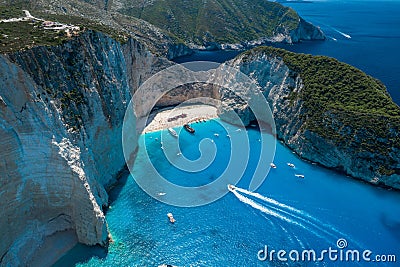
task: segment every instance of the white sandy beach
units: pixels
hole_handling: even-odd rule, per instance
[[[217,108],[213,106],[201,104],[196,105],[180,106],[173,108],[173,107],[160,110],[153,113],[149,116],[149,122],[143,131],[143,133],[151,132],[169,128],[195,122],[213,119],[218,117],[217,112]]]

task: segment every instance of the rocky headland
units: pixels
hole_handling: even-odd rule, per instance
[[[341,172],[355,178],[379,185],[400,189],[400,140],[399,136],[400,116],[400,109],[393,101],[382,83],[359,70],[349,65],[328,57],[298,54],[270,47],[260,47],[241,54],[229,63],[257,81],[261,91],[268,100],[275,119],[277,136],[300,157]],[[247,107],[239,106],[234,109],[245,109],[239,113],[247,121],[251,120],[251,112]]]

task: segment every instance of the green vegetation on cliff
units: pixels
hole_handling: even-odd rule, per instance
[[[291,92],[288,100],[294,103],[299,100],[306,111],[302,114],[303,130],[309,130],[339,145],[352,146],[361,152],[380,153],[385,156],[391,153],[388,148],[400,147],[400,138],[398,134],[400,130],[400,108],[392,100],[383,84],[378,80],[366,74],[353,66],[340,62],[334,58],[293,53],[285,50],[269,47],[259,47],[244,53],[243,61],[250,60],[262,54],[269,56],[282,58],[286,65],[293,71],[292,75],[300,74],[305,87],[298,92]],[[382,173],[393,172],[381,166]]]
[[[106,34],[120,42],[124,42],[128,39],[128,34],[116,30],[97,22],[83,18],[74,16],[49,14],[37,12],[34,11],[32,15],[38,18],[64,24],[77,26],[81,29],[77,31],[71,31],[72,34],[67,34],[66,30],[53,30],[45,29],[42,21],[39,21],[31,19],[23,21],[11,22],[0,22],[0,53],[4,53],[13,52],[25,49],[29,49],[35,46],[39,46],[58,45],[72,38],[75,34],[79,34],[89,29],[101,32]],[[0,21],[5,19],[18,18],[24,17],[23,6],[10,7],[0,6]]]
[[[278,33],[287,33],[297,27],[300,19],[297,13],[293,10],[280,4],[264,0],[173,0],[165,1],[161,0],[149,1],[129,1],[125,0],[118,11],[124,14],[140,18],[156,26],[169,32],[182,40],[192,42],[198,45],[202,45],[206,42],[231,43],[238,43],[242,41],[250,41],[265,37],[271,37]]]

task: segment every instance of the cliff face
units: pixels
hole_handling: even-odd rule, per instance
[[[1,177],[0,200],[2,204],[0,226],[3,230],[0,245],[0,264],[15,266],[24,265],[31,258],[34,251],[44,238],[58,231],[74,229],[80,242],[90,245],[107,243],[108,232],[102,207],[107,205],[108,197],[104,187],[115,181],[115,176],[125,165],[121,143],[121,130],[124,114],[133,90],[153,73],[163,67],[165,62],[154,57],[140,44],[130,39],[124,46],[100,33],[87,32],[71,41],[58,47],[39,47],[26,51],[0,57],[0,134],[2,141],[0,145],[0,169]]]
[[[290,30],[289,37],[290,35],[289,42],[292,43],[296,43],[300,41],[301,40],[324,40],[325,36],[319,27],[317,27],[306,21],[302,18],[300,16],[299,21],[297,28],[291,31]]]
[[[282,58],[260,53],[253,56],[240,55],[230,63],[243,72],[256,80],[270,103],[275,120],[277,136],[302,158],[318,163],[326,167],[341,171],[353,177],[377,184],[377,183],[400,189],[400,176],[398,172],[400,165],[400,148],[394,141],[398,136],[398,126],[388,120],[387,127],[384,133],[367,129],[352,127],[346,123],[346,118],[338,115],[333,111],[327,111],[322,114],[323,120],[321,127],[337,132],[342,139],[338,140],[333,137],[326,137],[310,129],[306,114],[305,99],[293,96],[303,95],[304,87],[304,81],[300,74],[287,66]],[[243,110],[239,115],[243,117],[246,123],[249,119],[249,110]],[[370,145],[372,140],[379,143],[379,147]],[[369,121],[374,122],[373,115]],[[391,171],[385,173],[382,169]],[[240,104],[236,108],[241,109]]]
[[[239,43],[224,43],[212,42],[206,43],[202,46],[191,45],[189,46],[196,49],[215,50],[245,50],[253,48],[258,46],[265,45],[278,42],[285,43],[297,43],[303,40],[324,40],[326,39],[325,35],[319,27],[317,27],[306,21],[299,16],[297,25],[294,29],[290,30],[288,28],[279,26],[275,28],[273,35],[268,37],[264,37],[257,39],[249,41],[243,41]]]

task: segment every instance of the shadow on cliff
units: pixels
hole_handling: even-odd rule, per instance
[[[106,257],[108,253],[108,249],[100,246],[87,246],[79,243],[75,246],[62,257],[53,265],[51,266],[56,267],[66,267],[75,266],[78,264],[86,263],[87,262],[94,257],[102,259],[106,258]]]
[[[67,267],[74,266],[79,264],[86,263],[93,258],[106,259],[108,252],[108,248],[99,246],[88,246],[78,243],[62,257],[52,266],[57,267]],[[109,205],[111,206],[114,201],[117,200],[120,194],[126,183],[129,176],[129,170],[126,168],[117,175],[118,182],[108,189],[109,199]],[[107,207],[103,210],[107,213]]]
[[[111,206],[118,198],[121,192],[125,185],[130,174],[129,170],[128,169],[126,165],[125,168],[118,173],[117,178],[118,182],[112,186],[112,187],[107,190],[109,195],[109,206]],[[107,212],[107,209],[105,209],[105,212]]]

